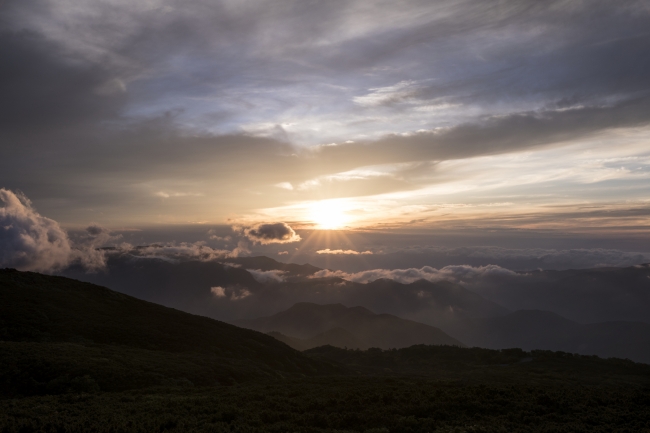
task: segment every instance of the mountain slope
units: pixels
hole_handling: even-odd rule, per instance
[[[265,377],[313,375],[337,373],[342,370],[331,365],[315,362],[269,336],[204,317],[197,316],[144,301],[97,286],[65,278],[11,270],[0,270],[0,310],[1,370],[19,369],[41,384],[73,371],[78,375],[87,374],[104,375],[105,385],[111,387],[111,374],[118,382],[128,369],[116,365],[130,365],[146,376],[151,365],[159,364],[159,379],[179,374],[192,375],[211,384],[215,381],[239,381]],[[81,371],[72,367],[86,365]],[[150,385],[152,377],[143,381]],[[51,370],[51,375],[40,375]],[[174,363],[174,359],[186,360]]]
[[[348,308],[341,304],[320,305],[306,302],[296,304],[287,310],[268,317],[237,321],[238,325],[263,332],[278,332],[291,337],[316,340],[324,344],[341,345],[340,340],[341,336],[331,331],[338,328],[346,331],[361,342],[358,348],[376,347],[385,348],[394,348],[407,347],[414,344],[463,345],[457,340],[450,337],[438,328],[386,314],[376,314],[366,308],[360,307]]]
[[[568,270],[541,270],[508,274],[495,275],[489,278],[466,282],[469,289],[512,310],[528,310],[535,309],[553,311],[567,318],[583,323],[592,323],[624,320],[650,323],[650,264],[645,264],[621,268],[603,268]]]

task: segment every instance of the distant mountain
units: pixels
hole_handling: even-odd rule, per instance
[[[311,303],[298,303],[287,310],[268,317],[235,321],[237,325],[264,332],[275,332],[301,341],[280,337],[281,341],[299,348],[309,348],[327,344],[339,347],[360,348],[378,347],[383,348],[400,348],[418,344],[457,345],[462,347],[462,342],[450,337],[438,328],[387,314],[376,314],[363,307],[347,307],[341,304],[320,305]]]
[[[518,347],[527,350],[550,350],[606,357],[626,358],[639,362],[650,363],[650,324],[639,322],[605,322],[585,325],[569,320],[551,312],[536,310],[520,310],[505,316],[461,321],[446,328],[447,332],[471,346],[498,349]]]
[[[315,362],[269,336],[204,317],[196,316],[141,300],[101,287],[66,278],[12,270],[0,270],[0,383],[10,383],[2,380],[4,372],[14,372],[7,381],[23,376],[28,384],[43,386],[57,378],[89,375],[97,379],[103,389],[109,389],[119,383],[125,388],[162,383],[166,380],[186,380],[199,384],[226,383],[273,377],[330,374],[341,370],[331,365]]]
[[[67,269],[65,276],[101,285],[132,296],[185,311],[226,321],[265,316],[284,310],[299,302],[323,304],[342,303],[346,305],[363,305],[374,311],[392,314],[438,327],[452,319],[490,317],[507,314],[509,310],[457,284],[445,281],[432,282],[423,280],[405,284],[390,280],[377,280],[367,284],[356,283],[337,278],[312,278],[313,273],[319,269],[308,264],[285,264],[264,256],[232,258],[223,261],[171,260],[158,257],[146,257],[115,253],[108,256],[107,270],[89,274],[84,269]]]
[[[449,321],[468,318],[496,317],[510,313],[508,309],[473,292],[458,284],[444,280],[433,282],[426,280],[419,280],[412,283],[406,284],[387,279],[380,279],[366,284],[354,284],[354,290],[350,291],[347,302],[354,304],[366,306],[376,311],[384,311],[434,326],[440,327]]]
[[[576,385],[585,386],[601,386],[613,391],[614,386],[621,386],[627,389],[650,387],[650,365],[621,359],[603,359],[596,357],[544,350],[533,350],[528,352],[515,348],[511,349],[493,350],[481,348],[463,348],[448,346],[415,345],[410,347],[394,350],[369,349],[364,351],[356,350],[346,350],[330,346],[317,347],[303,352],[308,356],[340,363],[362,375],[387,376],[413,375],[421,379],[426,377],[449,381],[453,379],[460,380],[465,384],[481,384],[498,383],[501,388],[505,385],[529,387],[538,386],[545,388],[553,384],[559,385],[563,390]]]
[[[305,339],[287,336],[279,332],[273,331],[267,334],[297,350],[303,351],[317,347],[329,345],[335,347],[355,349],[368,347],[368,345],[348,331],[340,327],[336,327],[319,334],[313,337]]]
[[[636,321],[650,323],[650,264],[645,264],[621,268],[601,268],[557,271],[551,270],[543,270],[493,275],[487,278],[466,281],[466,287],[480,295],[512,310],[529,310],[533,309],[553,311],[567,318],[582,323],[589,323],[611,321]]]

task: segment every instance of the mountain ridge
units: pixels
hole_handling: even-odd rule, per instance
[[[268,333],[276,332],[288,337],[302,340],[301,345],[315,347],[309,341],[317,340],[324,344],[332,344],[342,347],[346,346],[336,339],[327,340],[323,335],[337,328],[343,329],[363,344],[357,344],[352,348],[367,348],[371,347],[390,348],[398,348],[405,347],[415,344],[440,344],[464,346],[461,342],[449,336],[439,329],[431,326],[410,320],[400,318],[390,314],[377,314],[362,306],[347,307],[340,303],[322,305],[306,302],[300,302],[289,308],[274,315],[255,319],[241,320],[234,322],[235,324]]]

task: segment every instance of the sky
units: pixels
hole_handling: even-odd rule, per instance
[[[455,248],[467,245],[515,248],[576,249],[601,248],[650,253],[650,29],[650,6],[647,1],[455,1],[141,0],[5,0],[0,3],[0,179],[4,215],[3,257],[17,257],[13,244],[46,254],[35,245],[24,247],[20,231],[6,228],[35,223],[30,235],[71,254],[75,229],[86,247],[130,237],[150,242],[163,227],[177,228],[173,242],[198,242],[182,236],[198,230],[211,248],[257,249],[287,260],[314,230],[334,230],[373,241],[319,245],[304,260],[332,255],[330,251],[383,253],[408,239],[425,248]],[[59,262],[50,256],[47,268]]]

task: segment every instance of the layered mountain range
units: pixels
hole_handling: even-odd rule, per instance
[[[267,257],[245,257],[225,259],[221,261],[171,260],[113,255],[109,260],[108,271],[92,274],[68,271],[68,275],[107,286],[121,292],[164,305],[269,332],[294,347],[304,349],[327,343],[340,347],[402,347],[415,343],[458,344],[491,348],[521,347],[528,349],[545,349],[628,358],[650,363],[650,320],[646,314],[650,309],[650,266],[642,265],[625,268],[606,268],[561,271],[503,272],[458,278],[452,281],[441,279],[404,282],[383,278],[365,283],[347,280],[308,264],[285,264]],[[295,312],[308,304],[331,308],[364,307],[358,325],[325,319],[318,327],[307,321],[320,316],[312,312],[301,319]],[[411,331],[402,333],[400,337],[379,339],[360,329],[374,329],[376,323],[385,323],[384,329],[400,329],[408,321]],[[443,332],[450,340],[436,340],[420,330],[413,322]],[[277,317],[293,317],[291,324],[278,325]],[[373,317],[391,315],[391,320]],[[260,320],[242,322],[253,317]],[[361,326],[362,318],[369,322]],[[406,337],[410,333],[418,338]]]
[[[437,328],[410,320],[406,320],[389,314],[376,314],[361,306],[348,308],[341,304],[319,305],[311,303],[298,303],[289,309],[272,316],[249,320],[235,321],[236,325],[267,333],[297,349],[304,350],[324,345],[329,345],[354,349],[366,349],[372,347],[388,349],[408,347],[417,344],[450,345],[463,346],[463,344]]]

